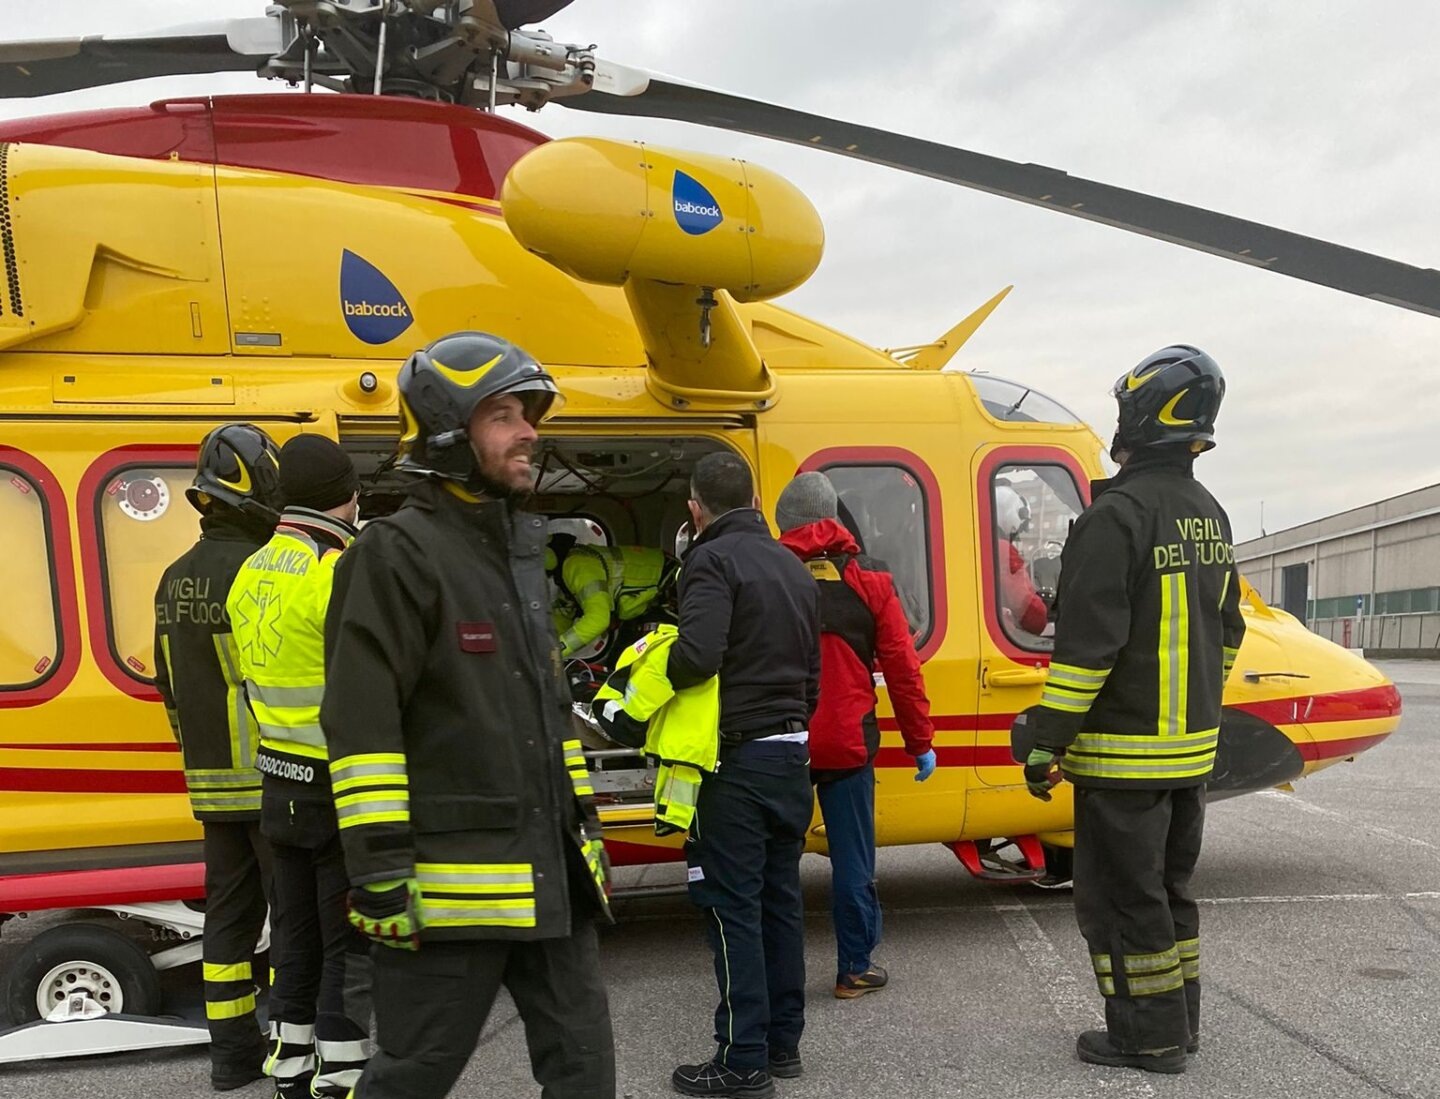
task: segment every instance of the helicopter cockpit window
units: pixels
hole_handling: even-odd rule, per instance
[[[907,469],[895,465],[869,464],[865,465],[829,465],[822,468],[836,489],[839,500],[839,517],[859,544],[862,552],[885,563],[891,573],[919,649],[931,634],[934,613],[932,597],[928,501],[919,479]]]
[[[1059,424],[1081,423],[1077,416],[1054,400],[1027,386],[990,375],[968,374],[968,378],[987,413],[996,420],[1007,422],[1035,422]]]
[[[1055,601],[1061,566],[1060,557],[1071,526],[1083,509],[1083,499],[1070,471],[1058,465],[1013,465],[998,466],[991,480],[993,522],[989,549],[994,576],[991,595],[997,619],[1009,640],[1024,650],[1045,651],[1053,650],[1053,628]]]
[[[29,476],[17,469],[0,463],[0,586],[5,592],[5,612],[0,617],[0,692],[36,687],[53,672],[59,655],[60,639],[57,592],[51,568],[52,555],[46,503],[39,487]]]
[[[198,535],[198,516],[183,495],[195,476],[193,466],[132,466],[116,470],[102,481],[94,506],[97,513],[109,640],[114,661],[129,675],[143,682],[152,682],[155,617],[154,593],[163,570],[193,544]],[[197,593],[191,611],[198,616],[223,615],[226,592]]]

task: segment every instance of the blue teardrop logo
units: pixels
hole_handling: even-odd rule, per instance
[[[394,340],[410,327],[413,319],[408,305],[392,282],[370,262],[348,250],[343,250],[340,274],[340,295],[342,310],[347,327],[359,339],[371,345],[380,345]]]
[[[676,169],[672,187],[673,212],[678,225],[686,233],[692,235],[702,235],[712,230],[723,221],[723,215],[713,195],[698,180]]]

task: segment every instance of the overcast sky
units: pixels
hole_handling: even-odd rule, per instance
[[[708,85],[1205,206],[1424,266],[1440,265],[1440,65],[1440,6],[1424,0],[893,0],[882,4],[844,0],[580,0],[545,25],[558,39],[598,43],[602,56]],[[677,123],[629,121],[553,108],[521,119],[556,136],[593,133],[742,156],[777,170],[806,190],[825,220],[828,252],[817,274],[783,303],[881,347],[931,340],[1008,282],[1017,288],[957,359],[960,365],[1022,380],[1075,408],[1107,439],[1114,423],[1109,383],[1150,351],[1172,341],[1196,343],[1218,359],[1230,384],[1216,448],[1197,469],[1231,514],[1238,540],[1259,534],[1260,502],[1270,531],[1440,480],[1440,442],[1434,426],[1440,370],[1440,321],[1022,204],[809,150]],[[22,19],[6,19],[6,38],[136,31],[214,16],[260,15],[262,0],[70,0],[66,4],[24,5]],[[164,96],[261,90],[251,76],[162,79],[3,105],[9,116],[146,102]]]

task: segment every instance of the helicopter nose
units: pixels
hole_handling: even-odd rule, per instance
[[[1207,786],[1207,799],[1218,800],[1285,784],[1303,775],[1305,761],[1300,746],[1271,722],[1237,707],[1227,706],[1223,708],[1214,772]]]

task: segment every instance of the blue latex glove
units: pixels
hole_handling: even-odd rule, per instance
[[[936,752],[932,749],[914,758],[917,771],[913,781],[922,782],[929,778],[934,773],[936,766]]]

